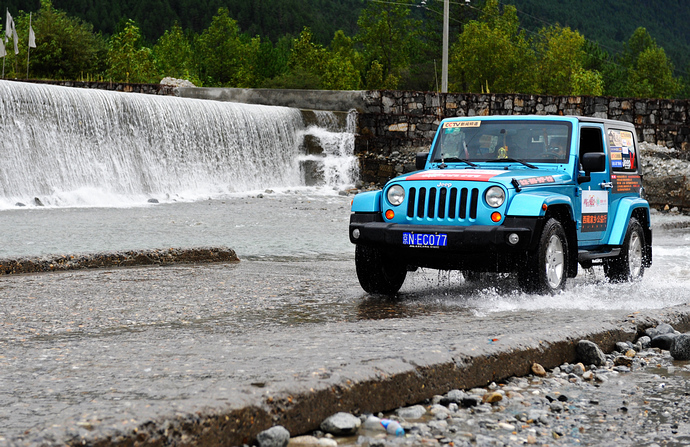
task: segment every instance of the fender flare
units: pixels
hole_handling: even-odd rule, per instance
[[[625,197],[620,199],[615,215],[615,218],[611,225],[611,229],[607,243],[608,245],[617,246],[622,246],[627,230],[629,221],[634,211],[638,209],[644,209],[647,218],[647,222],[650,222],[650,212],[648,203],[646,200],[636,197]],[[640,223],[644,226],[645,222]]]
[[[354,196],[352,203],[351,210],[353,212],[372,213],[381,212],[381,201],[382,191],[378,190],[379,191],[371,191],[360,193]]]
[[[566,205],[570,211],[571,217],[574,209],[571,197],[561,194],[545,193],[519,193],[513,198],[506,212],[506,216],[536,217],[540,217],[544,216],[548,207],[556,205]],[[546,204],[546,210],[544,206]]]

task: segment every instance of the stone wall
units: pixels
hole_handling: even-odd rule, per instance
[[[640,140],[676,149],[675,156],[681,159],[690,160],[690,125],[687,120],[690,113],[690,100],[660,100],[602,97],[562,97],[510,94],[449,94],[397,91],[367,91],[365,108],[360,113],[355,152],[360,157],[362,180],[366,182],[382,183],[398,173],[408,172],[414,168],[414,153],[428,150],[440,120],[447,117],[487,115],[574,115],[616,119],[634,123]]]

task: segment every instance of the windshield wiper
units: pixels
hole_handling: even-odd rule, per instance
[[[472,167],[477,167],[478,165],[468,160],[454,157],[450,157],[452,158],[446,158],[434,160],[434,162],[441,162],[441,163],[445,169],[445,164],[446,162],[451,163],[460,163],[458,162],[464,163]]]
[[[533,169],[539,169],[538,167],[531,164],[522,160],[513,158],[499,158],[501,159],[496,159],[486,160],[486,162],[516,162]]]

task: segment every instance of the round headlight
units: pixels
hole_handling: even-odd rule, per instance
[[[504,191],[501,187],[493,186],[486,190],[485,197],[486,203],[490,206],[494,208],[498,208],[504,203],[505,199],[505,195]]]
[[[405,192],[403,187],[399,185],[394,185],[388,189],[387,195],[387,199],[392,206],[397,206],[403,203],[405,196]]]

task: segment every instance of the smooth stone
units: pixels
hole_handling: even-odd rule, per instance
[[[645,335],[645,336],[640,337],[638,340],[639,346],[640,344],[641,349],[647,349],[651,347],[651,339],[650,337]]]
[[[463,391],[455,389],[450,391],[444,396],[440,399],[440,404],[448,406],[450,403],[461,404],[463,399],[468,395]]]
[[[538,363],[533,363],[531,369],[533,373],[537,376],[541,377],[545,377],[547,373],[543,366]]]
[[[606,361],[606,358],[602,350],[594,343],[590,341],[586,340],[580,340],[577,344],[576,350],[579,360],[584,364],[588,364],[598,366],[604,365]]]
[[[676,337],[670,349],[670,353],[672,357],[676,360],[690,360],[690,334],[681,334]]]
[[[404,419],[418,419],[422,418],[427,411],[422,405],[413,405],[415,406],[406,407],[397,409],[396,411],[396,415]]]
[[[337,447],[338,443],[334,439],[324,438],[317,438],[313,436],[299,436],[290,439],[288,443],[288,447]]]
[[[339,436],[355,434],[357,430],[361,425],[361,420],[353,415],[345,412],[339,412],[329,417],[321,423],[320,428],[324,432]]]
[[[286,447],[290,439],[290,434],[288,430],[281,426],[274,426],[267,430],[260,432],[257,436],[257,442],[260,447]]]
[[[654,337],[651,341],[651,347],[666,350],[670,350],[674,342],[674,339],[679,336],[673,333],[664,333],[666,334],[661,334]]]

